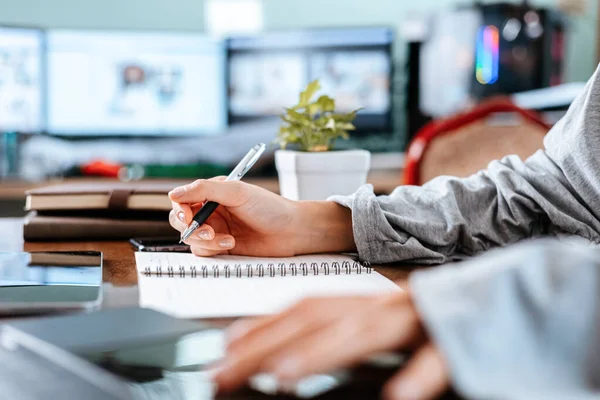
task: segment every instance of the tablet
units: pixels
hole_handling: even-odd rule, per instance
[[[0,253],[0,314],[33,314],[94,309],[100,306],[102,298],[102,254],[98,252],[16,252],[14,253]]]
[[[19,320],[0,326],[0,347],[7,350],[25,349],[55,363],[55,366],[71,372],[73,380],[82,380],[107,393],[106,398],[134,400],[163,399],[178,399],[183,400],[210,399],[214,398],[214,386],[210,378],[209,368],[223,357],[225,345],[224,331],[217,326],[202,322],[177,319],[150,309],[134,308],[104,310],[92,313],[80,313],[64,316]],[[53,391],[50,397],[63,398],[83,398],[80,393],[72,392],[66,386]]]

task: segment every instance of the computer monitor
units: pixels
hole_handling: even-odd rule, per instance
[[[342,112],[348,112],[362,107],[355,122],[361,132],[391,132],[393,62],[392,57],[393,29],[378,27],[373,28],[320,29],[284,32],[275,32],[252,36],[233,37],[228,40],[229,121],[233,123],[261,117],[280,115],[286,107],[290,107],[297,103],[300,91],[312,80],[319,79],[322,86],[321,93],[325,93],[335,98],[337,109]]]
[[[43,103],[44,73],[43,69],[44,61],[44,35],[43,30],[11,27],[0,27],[0,132],[38,133],[44,129]]]
[[[225,47],[223,43],[197,34],[54,30],[48,32],[48,133],[59,135],[182,135],[216,134],[224,130],[226,125]]]

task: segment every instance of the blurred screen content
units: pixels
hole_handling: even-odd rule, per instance
[[[319,79],[323,89],[315,96],[327,94],[336,99],[336,107],[341,113],[361,109],[355,122],[359,131],[390,131],[392,102],[391,98],[392,72],[391,44],[393,40],[393,33],[389,28],[324,29],[268,33],[260,35],[234,37],[228,40],[229,64],[229,119],[234,123],[251,119],[279,115],[287,108],[298,103],[299,94],[310,81]]]
[[[267,115],[278,115],[286,107],[294,105],[298,100],[298,95],[309,79],[306,68],[306,60],[304,55],[290,52],[277,54],[241,54],[234,57],[230,60],[230,92],[231,96],[230,103],[230,109],[232,113],[242,116]]]
[[[42,70],[43,36],[41,30],[13,28],[0,28],[0,132],[16,131],[21,132],[34,133],[43,130],[42,101],[43,74]]]
[[[49,84],[50,88],[49,131],[56,134],[202,134],[218,133],[225,127],[225,51],[220,42],[195,35],[132,33],[112,33],[56,31],[49,34]]]
[[[336,99],[336,106],[340,112],[350,112],[359,108],[366,113],[385,113],[391,108],[391,101],[389,93],[391,83],[389,77],[391,73],[390,60],[385,51],[375,50],[371,51],[339,51],[327,53],[318,53],[310,56],[310,63],[311,79],[320,79],[322,87],[321,94],[328,94]]]

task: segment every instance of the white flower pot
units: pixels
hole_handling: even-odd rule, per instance
[[[321,152],[302,152],[286,150],[276,150],[275,155],[275,162],[279,178],[280,192],[282,196],[295,200],[324,200],[332,195],[348,195],[353,193],[362,185],[366,183],[370,165],[370,153],[365,150],[356,150]]]

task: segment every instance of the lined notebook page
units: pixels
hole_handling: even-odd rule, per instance
[[[288,258],[261,258],[222,256],[214,258],[204,258],[182,253],[147,253],[137,252],[136,257],[139,280],[140,306],[150,308],[183,318],[222,317],[261,315],[275,313],[306,297],[315,296],[362,295],[390,292],[401,290],[395,284],[372,269],[362,268],[350,257],[335,255],[304,256]],[[180,268],[187,273],[183,276],[179,274]],[[279,273],[285,265],[285,275]],[[240,273],[235,273],[237,267],[242,269]],[[190,273],[194,268],[196,272],[193,277]],[[229,275],[224,274],[227,265]],[[162,271],[158,276],[155,271]]]

